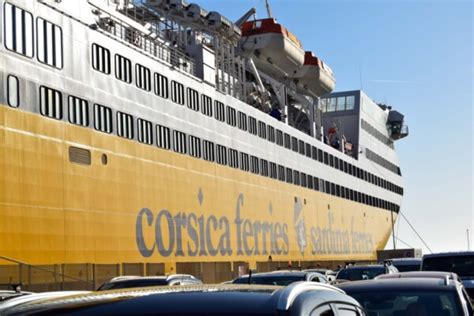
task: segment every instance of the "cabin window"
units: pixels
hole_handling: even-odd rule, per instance
[[[189,153],[192,157],[201,158],[201,139],[195,136],[189,135]]]
[[[331,182],[327,181],[325,181],[325,191],[327,194],[331,194]]]
[[[301,155],[305,155],[305,145],[304,141],[300,140],[299,140],[298,144],[299,142],[298,149],[299,147],[299,152]]]
[[[231,126],[235,126],[237,125],[236,118],[236,110],[233,108],[229,106],[227,106],[227,124]]]
[[[272,142],[273,144],[275,141],[275,130],[273,126],[268,125],[267,128],[268,126],[267,136],[268,141]]]
[[[289,168],[286,168],[286,182],[289,183],[293,183],[293,170]]]
[[[173,149],[174,151],[179,153],[186,154],[187,150],[186,134],[182,132],[178,131],[174,130],[176,131],[173,131]]]
[[[146,120],[142,119],[137,119],[137,126],[138,138],[139,142],[150,145],[154,144],[153,143],[153,124],[150,122]]]
[[[73,96],[68,96],[68,118],[70,123],[86,127],[89,126],[89,106],[87,101],[83,99]]]
[[[320,183],[319,179],[316,177],[314,177],[313,180],[314,185],[313,188],[314,190],[319,191]]]
[[[257,121],[254,117],[250,116],[249,117],[249,133],[254,134],[252,135],[257,135]]]
[[[45,116],[59,120],[61,120],[63,116],[62,94],[59,91],[42,86],[40,88],[40,113]]]
[[[201,108],[201,112],[205,115],[211,117],[212,117],[213,113],[212,106],[212,98],[209,97],[209,96],[202,94],[201,98],[202,98]]]
[[[27,11],[17,7],[9,3],[5,3],[4,8],[4,35],[5,47],[9,50],[30,58],[32,58],[34,54],[33,15]]]
[[[259,174],[259,159],[257,157],[253,156],[250,157],[251,167],[251,172],[255,174]]]
[[[293,137],[291,138],[292,142],[292,148],[291,148],[294,152],[298,152],[298,139],[295,137]]]
[[[264,122],[260,121],[258,123],[258,136],[261,138],[265,139],[267,138],[266,135],[266,124]]]
[[[277,167],[276,163],[270,162],[269,165],[269,174],[272,179],[277,179]]]
[[[230,149],[229,147],[229,166],[235,168],[239,168],[239,158],[238,151],[234,149]]]
[[[263,176],[268,177],[268,161],[264,159],[260,159],[260,174]]]
[[[168,151],[171,147],[170,134],[170,129],[167,127],[159,125],[156,125],[157,141],[157,146],[161,148],[168,149]]]
[[[341,96],[343,97],[337,97],[336,111],[344,111],[346,107],[344,106],[346,106],[345,99],[346,99],[345,96]]]
[[[241,152],[240,155],[240,169],[244,171],[248,171],[250,170],[249,165],[249,155],[245,153]]]
[[[281,165],[278,165],[278,180],[279,180],[284,182],[285,180],[285,167]]]
[[[293,173],[293,183],[296,185],[300,185],[300,173],[298,171],[294,170]]]
[[[122,112],[117,112],[117,132],[118,136],[125,138],[132,139],[134,138],[133,125],[133,116]]]
[[[311,158],[312,155],[311,150],[311,145],[307,143],[305,143],[306,148],[305,151],[305,155],[309,158]]]
[[[329,165],[332,167],[334,167],[334,156],[331,154],[329,154]]]
[[[307,186],[309,189],[313,189],[314,188],[313,183],[313,177],[311,175],[307,175]]]
[[[284,142],[285,148],[290,149],[291,149],[291,136],[289,134],[285,133],[284,136]]]
[[[238,114],[238,128],[244,131],[247,131],[247,115],[244,113],[239,111]]]
[[[316,147],[312,146],[311,149],[311,156],[313,160],[318,160],[318,151]]]
[[[132,81],[132,65],[131,60],[120,55],[116,54],[115,57],[115,74],[116,78],[127,83],[131,83]]]
[[[199,111],[199,94],[196,90],[189,88],[187,88],[187,107],[195,111]]]
[[[16,76],[10,75],[9,75],[7,79],[7,99],[8,105],[15,108],[19,107],[20,99],[20,91],[19,80]]]
[[[106,74],[110,74],[111,72],[110,58],[111,55],[109,49],[103,47],[94,43],[93,45],[92,43],[92,63],[93,69]]]
[[[203,140],[203,158],[207,161],[215,162],[215,152],[214,143],[206,140]]]
[[[227,151],[225,146],[221,145],[216,145],[217,158],[216,161],[219,164],[223,165],[227,165]]]
[[[169,96],[169,91],[168,78],[165,76],[155,72],[154,75],[154,81],[155,91],[154,91],[157,96],[167,99]]]
[[[151,91],[151,70],[146,67],[139,64],[136,64],[135,69],[136,86],[141,89],[145,90],[146,91]]]
[[[172,101],[178,104],[183,105],[184,105],[185,100],[184,99],[184,87],[182,84],[175,81],[172,81],[172,85],[171,83],[172,89]]]
[[[353,110],[355,106],[355,97],[353,96],[347,96],[346,99],[346,105],[345,109],[348,110]]]
[[[277,145],[282,146],[283,146],[283,133],[282,131],[277,129],[276,132],[276,141]]]
[[[325,111],[330,112],[334,112],[336,109],[336,98],[329,98],[327,103],[327,110]]]
[[[215,119],[219,120],[217,121],[225,122],[225,105],[221,102],[216,100],[215,103]]]
[[[307,174],[302,173],[300,173],[300,183],[302,187],[307,187],[306,178],[307,180],[306,175]]]
[[[112,110],[109,108],[105,106],[97,104],[95,104],[94,107],[94,128],[99,131],[100,131],[111,134],[113,130],[112,119]]]
[[[41,18],[37,18],[37,57],[40,62],[59,69],[63,68],[63,42],[62,31],[60,27],[52,23]]]

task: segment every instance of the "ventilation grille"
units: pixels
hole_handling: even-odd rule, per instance
[[[83,165],[91,165],[91,154],[89,150],[71,146],[69,148],[69,158],[70,162],[71,162]]]

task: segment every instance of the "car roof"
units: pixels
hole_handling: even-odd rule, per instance
[[[376,277],[376,279],[386,279],[409,278],[428,278],[441,279],[445,280],[447,278],[454,280],[460,281],[460,279],[456,273],[449,272],[431,271],[412,271],[408,272],[404,272],[391,274],[384,274]]]
[[[423,259],[430,258],[444,257],[463,256],[474,256],[474,251],[458,251],[456,252],[445,252],[441,253],[425,254],[423,257]]]
[[[256,273],[252,273],[252,278],[255,277],[266,277],[285,276],[289,276],[287,275],[296,276],[305,276],[309,274],[317,274],[317,272],[312,272],[296,270],[275,270],[277,271],[264,272]],[[238,278],[248,278],[250,274],[246,274]]]
[[[348,296],[341,290],[331,286],[312,282],[298,282],[286,287],[251,285],[202,285],[171,287],[161,287],[106,291],[24,304],[15,307],[7,311],[6,315],[17,315],[33,313],[46,313],[65,312],[69,315],[94,315],[113,314],[117,315],[138,314],[156,314],[158,306],[161,314],[198,314],[204,312],[208,315],[221,315],[223,311],[236,315],[245,314],[274,314],[278,311],[288,311],[293,304],[315,304],[328,298],[334,301],[348,302],[356,306],[360,306],[356,301]],[[301,301],[302,296],[312,295],[310,300]]]
[[[388,278],[380,278],[378,279],[348,282],[339,284],[336,286],[349,293],[349,294],[355,292],[375,292],[387,290],[392,290],[396,291],[401,290],[424,291],[432,290],[443,291],[452,291],[455,287],[455,283],[436,278],[398,278],[394,279]]]
[[[385,268],[385,266],[381,264],[372,264],[370,265],[360,265],[348,266],[344,268],[343,267],[340,271],[344,270],[355,269],[362,269],[379,268]]]
[[[394,264],[411,264],[415,263],[417,264],[421,263],[422,259],[420,258],[393,258],[386,261],[391,262]]]
[[[118,282],[132,280],[166,280],[166,281],[174,279],[193,279],[198,280],[198,279],[191,275],[187,274],[170,274],[172,275],[151,276],[121,276],[112,278],[108,283],[114,282]]]

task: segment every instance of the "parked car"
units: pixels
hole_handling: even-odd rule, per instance
[[[105,283],[100,286],[97,291],[116,289],[131,288],[153,286],[169,286],[180,285],[199,284],[203,284],[200,280],[191,275],[183,274],[174,274],[166,276],[124,276],[116,277]]]
[[[395,266],[398,270],[400,272],[416,271],[420,271],[422,259],[420,258],[394,258],[389,260],[393,266]]]
[[[372,265],[359,265],[349,266],[339,271],[334,282],[338,283],[350,281],[365,280],[374,279],[377,275],[385,274],[398,273],[397,268],[390,264],[383,264],[385,265],[377,264]]]
[[[52,291],[54,292],[31,293],[27,295],[16,296],[16,297],[0,302],[0,314],[3,314],[7,309],[29,302],[33,302],[33,301],[37,302],[43,300],[52,298],[56,298],[81,294],[89,293],[91,291]]]
[[[358,302],[346,294],[341,290],[329,285],[310,282],[298,282],[285,287],[253,285],[203,285],[172,287],[152,287],[136,289],[125,289],[118,291],[103,291],[66,298],[44,301],[39,304],[28,304],[20,305],[8,310],[4,315],[66,315],[70,316],[81,315],[89,316],[98,315],[207,315],[211,316],[224,315],[285,315],[289,316],[304,315],[319,316],[342,315],[338,312],[343,312],[345,316],[362,316],[366,315]]]
[[[462,252],[452,252],[444,253],[428,254],[423,256],[421,270],[424,271],[443,271],[456,273],[461,278],[462,282],[472,301],[474,301],[474,252],[470,251],[464,251]]]
[[[326,284],[328,283],[327,278],[323,274],[315,272],[310,272],[295,270],[280,270],[276,271],[250,274],[239,277],[233,280],[232,284],[250,284],[273,285],[285,286],[295,282],[301,281],[305,281],[316,282]]]
[[[456,278],[448,277],[443,278],[438,276],[407,277],[402,272],[400,275],[386,276],[381,276],[373,280],[358,281],[339,284],[337,286],[342,289],[349,295],[359,301],[369,315],[418,316],[456,316],[460,315],[464,316],[473,315],[472,307],[468,297],[462,285]]]

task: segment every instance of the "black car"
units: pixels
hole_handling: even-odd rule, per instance
[[[356,299],[364,308],[369,315],[418,316],[465,316],[472,315],[472,308],[467,295],[461,283],[455,278],[448,277],[444,278],[434,277],[397,277],[393,277],[385,276],[372,280],[349,282],[339,284],[338,287],[342,289],[349,295]]]
[[[398,273],[397,268],[392,265],[388,264],[377,264],[372,265],[361,265],[349,266],[341,270],[337,273],[335,283],[339,283],[347,281],[367,280],[372,279],[380,275],[385,274]]]
[[[155,286],[165,286],[199,284],[203,284],[200,280],[191,275],[183,274],[173,274],[166,276],[126,276],[116,277],[105,283],[98,288],[97,291],[109,290],[113,289],[134,288],[140,287]]]
[[[474,252],[470,251],[464,251],[460,252],[453,252],[429,254],[423,256],[421,271],[443,271],[456,273],[461,279],[472,301],[474,302]]]
[[[24,304],[8,310],[4,315],[66,315],[70,316],[81,315],[89,316],[96,315],[184,315],[188,316],[197,315],[253,315],[284,315],[291,316],[295,315],[328,316],[334,315],[361,316],[366,315],[357,301],[347,295],[341,290],[329,285],[310,282],[298,282],[285,287],[246,285],[204,285],[194,286],[139,288],[96,292],[88,294]]]
[[[302,281],[306,281],[322,283],[327,284],[328,282],[326,277],[320,273],[316,272],[311,272],[295,270],[279,270],[277,271],[267,272],[250,274],[239,277],[233,280],[232,284],[251,284],[270,285],[274,285],[285,286],[295,282]]]

